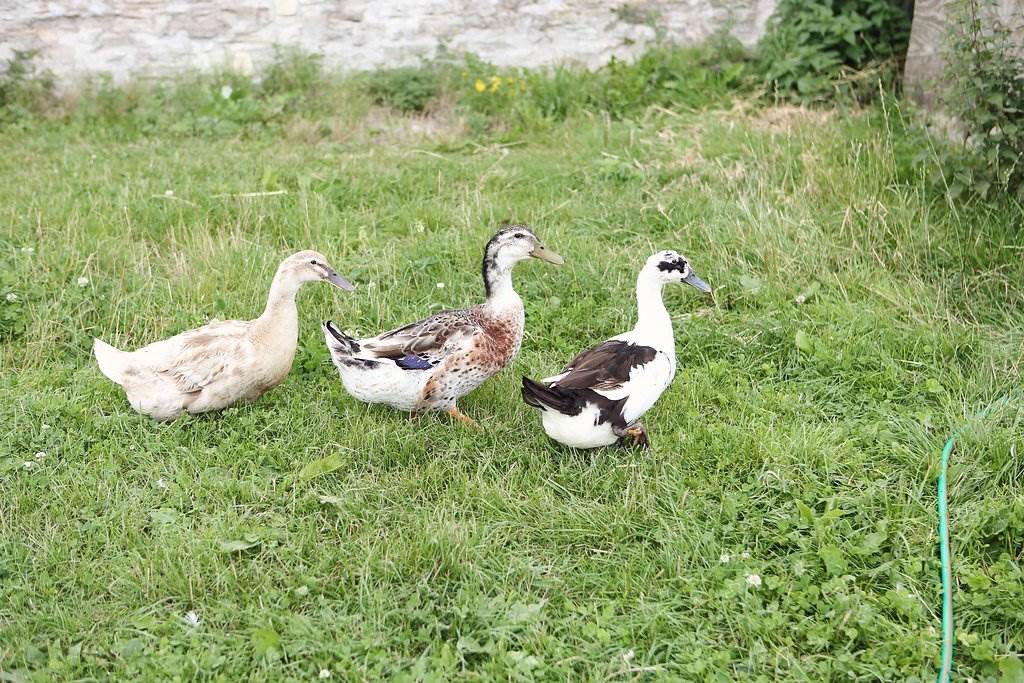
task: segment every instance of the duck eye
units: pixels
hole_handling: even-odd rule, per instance
[[[521,239],[525,237],[524,233],[518,232],[514,234],[514,237],[518,239]]]
[[[318,265],[317,261],[315,259],[310,261],[310,264],[316,266],[314,265]]]

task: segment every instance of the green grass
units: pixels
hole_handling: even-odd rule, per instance
[[[892,109],[843,115],[787,109],[656,111],[620,122],[586,112],[493,139],[466,137],[459,127],[419,136],[424,119],[384,115],[361,99],[332,134],[330,112],[260,127],[186,126],[163,132],[151,99],[122,118],[25,119],[0,131],[0,296],[0,354],[0,677],[4,680],[309,680],[326,668],[336,680],[929,680],[938,669],[940,604],[934,493],[939,451],[948,431],[1019,382],[1024,352],[1024,273],[1019,208],[951,207],[929,189],[910,136]],[[515,271],[528,316],[524,348],[512,367],[460,403],[481,425],[473,431],[432,415],[418,421],[347,397],[329,360],[317,325],[328,316],[363,334],[481,299],[479,255],[494,226],[508,219],[527,222],[569,262],[561,269],[530,262]],[[301,341],[292,375],[259,403],[161,426],[135,414],[89,356],[93,335],[129,349],[215,318],[255,316],[277,261],[303,247],[318,249],[360,286],[353,295],[313,284],[300,293]],[[651,252],[677,248],[717,290],[713,300],[681,287],[666,291],[676,327],[680,373],[647,418],[653,450],[570,452],[549,442],[517,391],[520,374],[549,375],[575,351],[632,325],[634,273]],[[954,456],[950,485],[958,637],[956,679],[1020,681],[1024,630],[1024,473],[1019,402],[969,430]],[[306,477],[302,469],[324,457],[330,473]],[[228,195],[286,190],[247,199]]]

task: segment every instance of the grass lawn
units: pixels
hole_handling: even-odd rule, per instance
[[[940,592],[934,493],[941,444],[953,428],[1020,382],[1024,350],[1024,267],[1020,212],[950,206],[924,183],[913,140],[892,108],[851,113],[738,107],[698,112],[656,111],[624,123],[593,114],[493,139],[372,109],[326,128],[302,120],[255,134],[137,134],[35,120],[0,130],[0,295],[0,383],[0,680],[312,680],[326,669],[334,680],[931,680],[938,666]],[[470,430],[437,415],[419,419],[353,401],[343,390],[318,329],[325,317],[364,335],[483,297],[478,264],[486,238],[506,219],[527,222],[568,264],[525,263],[514,276],[528,313],[523,350],[510,368],[459,403],[481,426]],[[305,247],[317,249],[359,286],[352,295],[315,283],[300,293],[301,344],[288,381],[254,404],[162,426],[136,414],[89,356],[93,336],[130,349],[216,318],[257,316],[278,261]],[[950,483],[957,621],[955,679],[1021,681],[1024,644],[1024,509],[1021,413],[1009,406],[968,431],[953,458]],[[678,249],[717,291],[712,299],[683,286],[665,290],[676,328],[679,373],[646,419],[653,450],[572,452],[549,442],[518,392],[519,377],[552,375],[575,351],[632,326],[634,275],[649,253]]]

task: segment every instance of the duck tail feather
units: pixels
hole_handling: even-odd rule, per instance
[[[522,387],[521,391],[523,399],[527,404],[542,410],[551,409],[561,412],[568,412],[571,398],[557,388],[548,386],[524,376],[522,380]]]
[[[333,356],[337,357],[354,355],[360,352],[361,348],[357,341],[340,330],[332,321],[328,320],[323,323],[323,327],[327,344]]]
[[[97,360],[98,365],[102,373],[109,379],[119,385],[123,385],[125,373],[128,367],[130,354],[116,348],[95,337],[93,348],[93,352]]]

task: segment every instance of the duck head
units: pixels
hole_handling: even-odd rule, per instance
[[[561,265],[565,262],[561,256],[546,247],[529,226],[514,224],[505,226],[496,233],[486,245],[482,268],[486,292],[489,299],[499,292],[511,289],[511,270],[516,263],[533,257],[557,265]]]
[[[327,282],[346,291],[352,291],[355,287],[331,266],[323,255],[316,251],[308,250],[298,252],[290,256],[282,262],[278,270],[279,274],[298,284],[317,281]]]
[[[523,260],[534,258],[556,265],[564,265],[564,258],[545,246],[528,225],[508,225],[499,230],[489,241],[485,250],[485,263],[489,262],[504,270]]]
[[[649,274],[664,283],[676,282],[688,284],[705,293],[709,293],[712,291],[710,286],[694,273],[686,258],[674,251],[667,250],[654,253],[646,262],[644,269]]]

